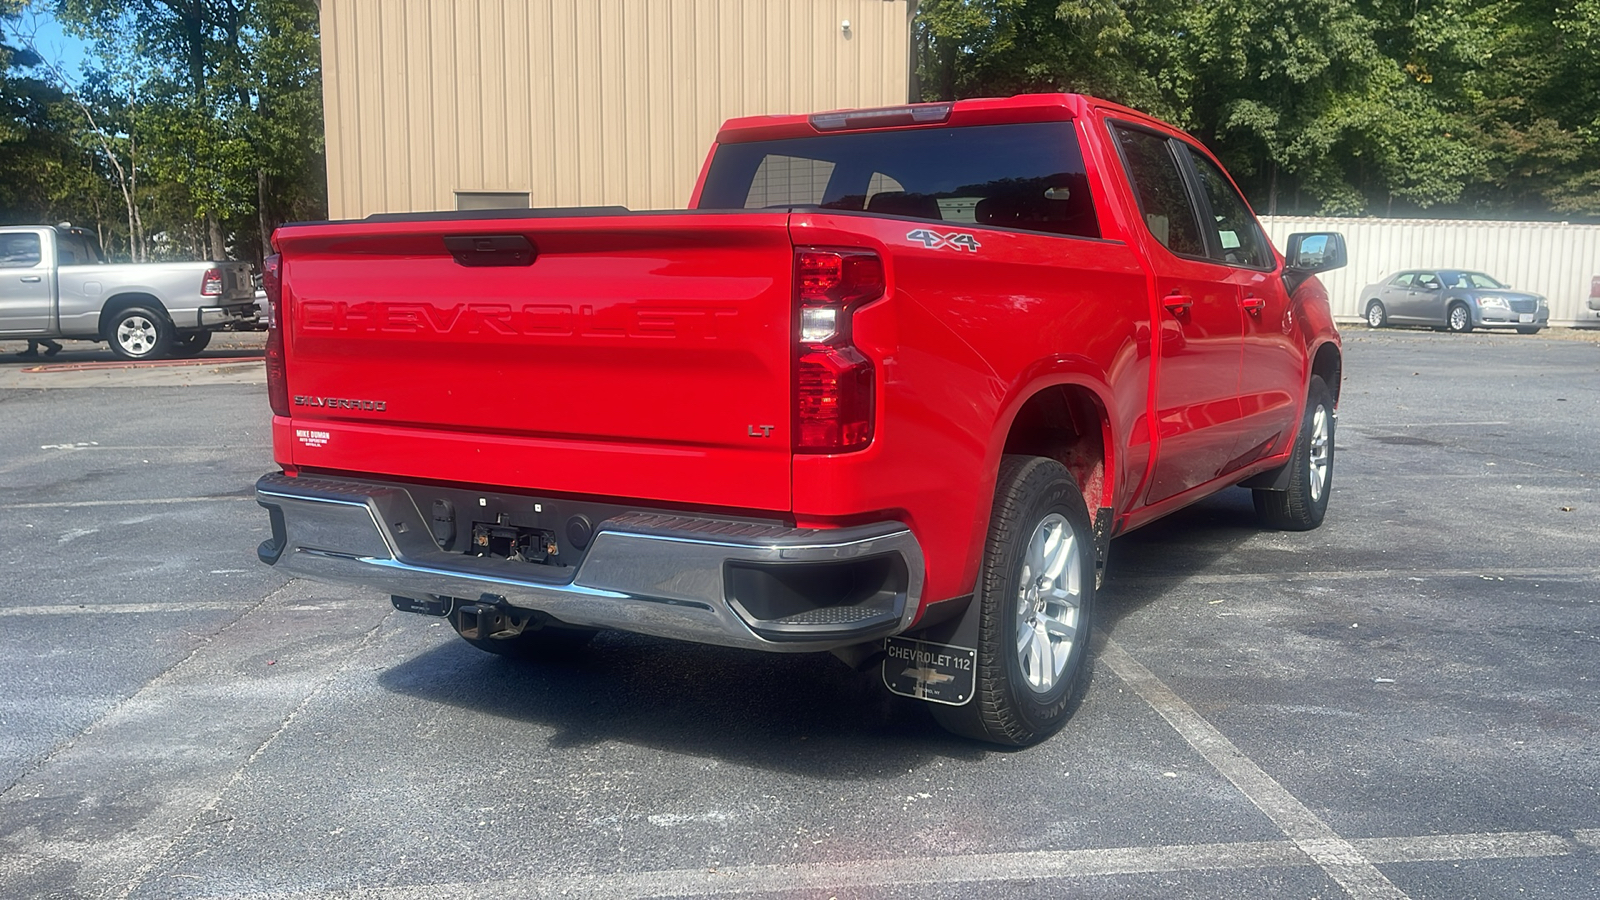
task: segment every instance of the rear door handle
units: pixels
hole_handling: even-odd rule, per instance
[[[20,279],[22,283],[38,283],[42,281],[41,276],[25,276]]]
[[[1248,312],[1254,315],[1259,315],[1267,304],[1265,299],[1254,297],[1245,297],[1241,302],[1242,307]]]
[[[1162,302],[1165,308],[1174,315],[1180,315],[1187,312],[1194,304],[1192,297],[1178,292],[1165,297]]]

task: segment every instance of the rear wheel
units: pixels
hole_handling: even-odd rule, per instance
[[[172,327],[164,313],[147,307],[135,306],[122,310],[115,315],[107,332],[110,348],[117,357],[129,360],[143,360],[164,358],[169,352],[174,336]]]
[[[1447,313],[1447,330],[1453,333],[1467,333],[1473,331],[1473,325],[1470,310],[1463,303],[1455,303],[1450,306]]]
[[[1381,328],[1387,326],[1387,317],[1385,308],[1380,301],[1374,299],[1368,305],[1366,309],[1366,321],[1371,328]]]
[[[1320,376],[1312,376],[1306,407],[1290,461],[1290,476],[1287,490],[1279,491],[1258,489],[1253,492],[1253,501],[1258,514],[1266,525],[1274,529],[1300,531],[1313,529],[1322,523],[1328,505],[1333,467],[1335,416],[1331,391]]]
[[[1027,746],[1046,739],[1060,729],[1071,714],[1082,677],[1090,630],[1095,586],[1093,537],[1082,493],[1065,466],[1043,457],[1005,456],[1001,465],[977,594],[972,602],[980,605],[975,697],[963,707],[935,706],[932,713],[944,728],[964,736],[1011,746]]]
[[[206,349],[212,339],[212,333],[208,331],[196,331],[179,334],[173,344],[171,351],[172,356],[180,358],[191,358],[197,356]]]

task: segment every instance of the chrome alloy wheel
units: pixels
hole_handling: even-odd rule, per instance
[[[1320,501],[1329,479],[1329,471],[1331,463],[1331,417],[1327,407],[1319,404],[1314,410],[1308,457],[1308,485],[1310,498],[1314,502]]]
[[[1470,321],[1470,315],[1468,311],[1464,306],[1457,305],[1450,308],[1448,322],[1450,330],[1457,332],[1464,332]]]
[[[1073,651],[1079,628],[1080,601],[1082,597],[1080,545],[1070,524],[1062,515],[1053,512],[1039,522],[1030,540],[1023,563],[1018,594],[1016,648],[1021,670],[1028,685],[1036,693],[1047,693],[1057,684]]]
[[[146,355],[154,349],[158,335],[157,327],[153,321],[143,315],[133,315],[125,318],[117,325],[116,338],[119,346],[130,356],[136,357]]]
[[[1376,302],[1369,305],[1367,312],[1367,322],[1370,328],[1381,328],[1385,323],[1385,314],[1382,306]]]

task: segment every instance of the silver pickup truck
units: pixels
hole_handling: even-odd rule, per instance
[[[255,328],[256,314],[250,264],[243,262],[182,262],[127,264],[106,264],[92,235],[70,226],[0,226],[0,339],[57,338],[106,342],[118,357],[133,360],[194,356],[207,346],[214,331]]]

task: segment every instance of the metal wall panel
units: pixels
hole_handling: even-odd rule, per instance
[[[323,0],[321,18],[330,216],[354,219],[371,213],[452,209],[455,192],[528,192],[533,207],[621,204],[636,209],[684,207],[705,154],[721,122],[731,117],[906,103],[909,86],[909,0]]]
[[[1360,307],[1362,288],[1400,270],[1409,268],[1446,267],[1482,271],[1513,286],[1542,294],[1550,301],[1552,325],[1600,324],[1600,314],[1586,309],[1592,277],[1600,275],[1600,226],[1556,223],[1458,220],[1356,219],[1293,217],[1262,217],[1263,224],[1280,251],[1289,233],[1315,231],[1341,231],[1345,236],[1350,262],[1346,268],[1319,276],[1328,288],[1335,315],[1342,319],[1360,319],[1364,312]]]

